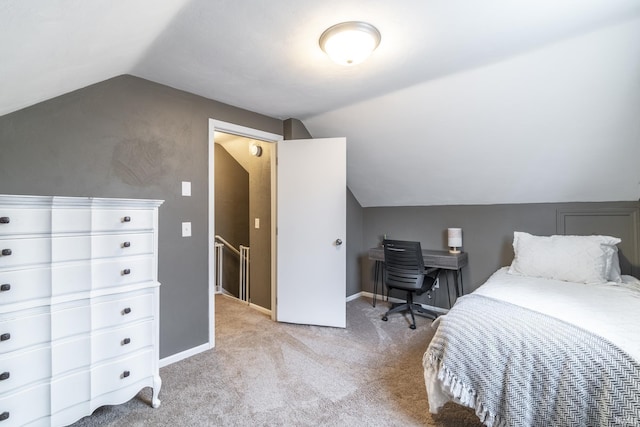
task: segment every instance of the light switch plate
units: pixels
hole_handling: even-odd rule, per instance
[[[254,227],[255,229],[259,229],[260,227],[260,218],[255,218],[254,221]]]
[[[185,181],[183,181],[182,184],[182,196],[191,196],[191,182]]]
[[[192,235],[191,228],[191,222],[182,222],[182,236],[185,237],[189,237]]]

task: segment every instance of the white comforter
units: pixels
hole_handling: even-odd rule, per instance
[[[640,281],[631,276],[623,276],[623,283],[591,284],[574,283],[547,279],[534,278],[508,274],[508,266],[497,271],[479,288],[474,293],[515,304],[568,322],[601,336],[617,346],[636,360],[640,362]]]
[[[574,426],[640,425],[640,280],[623,275],[623,283],[592,285],[510,275],[504,267],[492,275],[489,280],[471,295],[462,298],[449,314],[438,318],[432,325],[439,327],[423,357],[425,381],[431,412],[437,413],[445,403],[452,400],[474,409],[480,420],[489,426],[524,426],[551,425]],[[484,336],[482,332],[493,328],[499,332]],[[529,329],[528,324],[541,326]],[[629,373],[620,377],[621,370]],[[544,331],[553,331],[550,337]]]

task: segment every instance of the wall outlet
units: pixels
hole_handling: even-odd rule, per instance
[[[191,226],[191,222],[182,222],[182,236],[185,237],[189,237],[192,235]]]

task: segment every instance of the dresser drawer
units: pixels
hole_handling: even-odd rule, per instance
[[[50,363],[52,376],[58,376],[69,372],[79,368],[88,367],[91,363],[91,338],[89,334],[84,335],[73,339],[59,340],[52,343],[50,351],[51,355]]]
[[[39,419],[48,416],[50,407],[50,391],[48,382],[24,389],[17,393],[7,393],[0,395],[0,414],[7,418],[0,422],[1,427],[20,427]],[[41,425],[46,425],[45,419]]]
[[[69,303],[66,306],[58,305],[50,312],[51,331],[51,341],[91,332],[92,309],[88,300],[79,300],[71,307]]]
[[[149,319],[153,319],[153,293],[144,293],[133,297],[125,297],[121,299],[112,300],[95,304],[92,308],[92,326],[94,331],[99,329],[123,326],[128,323]]]
[[[0,248],[2,255],[0,255],[0,269],[4,269],[30,265],[34,265],[48,263],[51,261],[51,239],[47,238],[11,238],[0,240]]]
[[[154,260],[152,256],[142,257],[120,258],[114,260],[98,262],[93,265],[93,289],[99,289],[149,281],[154,280]]]
[[[102,209],[93,211],[92,226],[93,232],[108,231],[122,231],[145,230],[151,230],[154,226],[154,212],[151,210],[143,210],[131,209],[127,210],[107,209]]]
[[[37,344],[46,343],[51,340],[51,321],[49,313],[40,313],[33,315],[29,315],[22,317],[11,317],[0,322],[0,355]],[[6,316],[15,316],[14,312]]]
[[[73,209],[57,208],[53,208],[51,216],[51,228],[53,233],[87,233],[91,231],[91,216],[92,214],[90,210],[77,208]]]
[[[8,269],[33,265],[82,260],[93,258],[119,257],[146,254],[153,254],[155,247],[152,233],[138,233],[134,234],[99,235],[89,236],[70,236],[50,238],[22,238],[0,239],[0,249],[6,255],[0,255],[0,269]]]
[[[99,366],[92,370],[91,377],[91,397],[95,398],[103,394],[128,386],[153,375],[153,350],[148,350],[116,361]]]
[[[21,209],[0,207],[0,218],[3,218],[0,222],[0,237],[15,234],[36,234],[49,233],[51,230],[51,213],[50,209]]]
[[[95,363],[116,357],[120,357],[126,355],[153,345],[153,321],[150,320],[145,322],[140,323],[124,328],[120,328],[95,335],[92,339],[92,362]]]
[[[153,233],[132,233],[130,234],[103,235],[93,236],[92,249],[92,254],[94,258],[118,257],[145,254],[152,254],[154,250]]]
[[[89,291],[91,287],[92,269],[92,264],[88,261],[83,261],[74,263],[56,264],[51,267],[51,294],[55,297],[73,293]]]
[[[4,305],[32,300],[37,300],[51,296],[51,272],[49,268],[44,267],[42,268],[20,270],[0,270],[0,313]]]
[[[91,255],[91,236],[70,236],[66,237],[44,238],[22,238],[6,239],[0,240],[0,248],[9,254],[0,256],[0,268],[9,268],[22,267],[31,265],[48,264],[51,262],[59,262],[88,259]]]
[[[90,370],[85,371],[59,377],[54,377],[51,382],[50,391],[51,394],[50,403],[51,414],[55,414],[62,410],[78,404],[82,402],[89,401],[91,397],[92,380]]]
[[[0,269],[0,313],[4,306],[15,303],[34,301],[33,306],[40,305],[48,300],[42,301],[43,298],[54,297],[71,293],[87,291],[91,290],[92,270],[91,262],[79,262],[75,263],[59,264],[50,267],[46,266],[28,269]]]
[[[50,348],[47,346],[30,351],[14,352],[6,356],[0,357],[0,395],[7,392],[34,382],[51,377]],[[0,426],[4,425],[0,422]]]

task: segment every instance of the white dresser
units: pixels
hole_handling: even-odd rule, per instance
[[[157,279],[158,208],[163,201],[149,200],[0,195],[0,426],[55,426],[68,425],[91,413],[99,406],[124,403],[145,387],[153,387],[152,407],[160,406],[158,395],[160,388],[158,342],[159,283]]]

